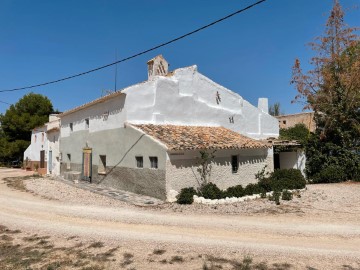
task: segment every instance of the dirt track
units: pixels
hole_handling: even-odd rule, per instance
[[[206,215],[202,214],[157,212],[125,205],[117,208],[92,205],[77,204],[51,200],[47,200],[29,193],[17,191],[8,187],[0,179],[0,224],[16,229],[41,234],[49,234],[60,239],[69,236],[76,235],[83,239],[100,240],[110,244],[121,243],[126,243],[135,251],[144,252],[158,246],[166,246],[169,250],[206,252],[229,255],[233,252],[246,254],[250,253],[257,259],[271,261],[281,260],[290,263],[296,268],[314,267],[320,269],[339,269],[344,265],[348,265],[355,269],[360,268],[360,215],[358,211],[359,199],[354,202],[355,212],[339,211],[339,215],[325,211],[315,215],[311,213],[300,216],[290,214],[274,215]],[[24,171],[8,169],[0,169],[0,178],[25,175]],[[350,188],[360,195],[360,185],[354,185]],[[329,197],[329,205],[334,206],[334,201]],[[344,207],[352,209],[348,202]],[[326,210],[327,204],[321,206]]]

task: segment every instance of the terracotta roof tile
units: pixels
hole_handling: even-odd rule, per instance
[[[165,125],[143,124],[132,125],[141,130],[148,135],[160,141],[166,145],[169,150],[184,150],[207,149],[232,149],[255,148],[264,148],[271,147],[270,145],[263,142],[252,139],[231,130],[221,127],[190,126]]]

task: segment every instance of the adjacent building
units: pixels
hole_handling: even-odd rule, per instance
[[[316,128],[316,124],[314,120],[314,112],[305,112],[301,113],[292,114],[284,115],[280,115],[275,117],[278,119],[280,129],[281,128],[289,128],[294,126],[297,124],[301,123],[305,125],[309,130],[310,132],[314,132]]]
[[[49,122],[43,126],[32,129],[31,139],[31,143],[24,153],[24,161],[23,165],[25,169],[29,170],[36,171],[40,174],[60,175],[59,143],[60,129],[60,120],[57,116],[57,114],[51,114],[49,117]]]

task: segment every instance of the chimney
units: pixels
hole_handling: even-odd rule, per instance
[[[155,76],[166,76],[168,72],[168,67],[169,65],[162,55],[159,55],[155,57],[147,62],[148,68],[148,78],[149,80],[153,78]]]
[[[263,112],[268,114],[268,99],[266,98],[259,98],[258,101],[258,109],[262,111]]]

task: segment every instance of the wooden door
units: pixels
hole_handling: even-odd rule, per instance
[[[83,154],[82,171],[82,179],[87,181],[91,182],[92,172],[92,149],[90,148],[84,148],[83,150]]]
[[[45,168],[45,150],[41,150],[43,151],[40,151],[40,168]]]

